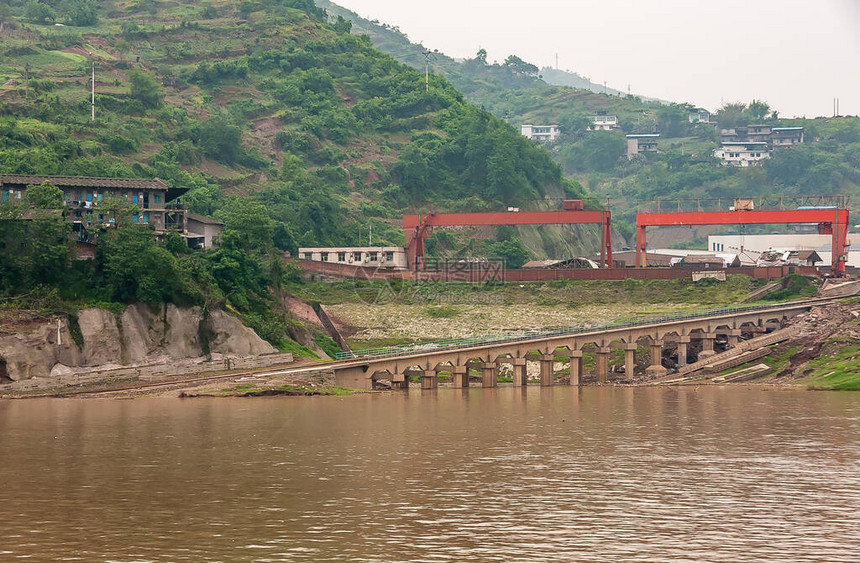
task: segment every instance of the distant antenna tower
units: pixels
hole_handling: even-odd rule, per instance
[[[426,48],[423,52],[425,59],[425,91],[429,93],[429,64],[430,56],[433,52]]]
[[[555,56],[556,62],[556,70],[559,70],[559,56],[557,52]]]

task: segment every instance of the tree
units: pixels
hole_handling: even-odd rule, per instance
[[[67,4],[66,19],[69,24],[76,26],[92,26],[98,24],[98,5],[92,0],[75,0]]]
[[[503,65],[518,74],[530,76],[536,76],[539,70],[537,66],[526,62],[517,56],[515,55],[509,55],[506,59]]]
[[[139,101],[147,108],[160,108],[163,104],[163,95],[161,91],[161,86],[155,78],[136,69],[129,73],[130,85],[130,96]]]
[[[260,203],[245,197],[232,199],[215,215],[224,222],[224,233],[233,232],[235,237],[237,246],[247,251],[256,251],[265,252],[273,245],[274,224],[267,211],[266,207]]]
[[[720,127],[726,129],[747,125],[749,122],[749,116],[746,110],[746,105],[742,103],[727,103],[717,110],[716,117]]]
[[[747,111],[752,120],[758,122],[765,120],[770,112],[770,108],[768,104],[759,100],[754,100],[748,105]]]
[[[486,50],[487,49],[481,48],[477,51],[475,59],[485,65],[487,64],[487,58],[488,54]]]
[[[685,133],[685,129],[688,124],[689,107],[685,104],[673,104],[661,105],[657,111],[657,118],[661,133],[667,137],[680,137]]]
[[[237,161],[241,151],[241,129],[231,124],[225,116],[214,116],[203,123],[200,128],[200,145],[204,153],[208,156],[226,164],[232,165]]]
[[[56,20],[56,12],[51,6],[42,3],[37,0],[32,0],[26,4],[24,12],[25,18],[35,23],[45,24],[53,22]]]
[[[28,204],[37,209],[61,209],[63,206],[63,192],[49,181],[45,180],[42,184],[36,185],[29,185],[26,190],[25,195]]]

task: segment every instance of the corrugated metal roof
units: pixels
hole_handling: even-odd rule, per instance
[[[124,178],[83,177],[71,176],[31,175],[7,174],[0,174],[0,184],[31,185],[40,184],[46,180],[58,187],[92,187],[130,189],[137,188],[159,190],[168,190],[168,184],[159,178],[152,179]]]
[[[223,227],[224,223],[213,218],[208,217],[201,215],[193,213],[186,213],[186,219],[196,221],[205,224],[221,225]]]

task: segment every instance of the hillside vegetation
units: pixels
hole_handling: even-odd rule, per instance
[[[196,5],[146,0],[127,2],[22,2],[13,0],[3,14],[0,98],[2,102],[0,172],[87,175],[161,177],[174,186],[193,188],[185,199],[196,212],[218,215],[238,195],[262,202],[275,225],[275,246],[292,252],[300,245],[357,243],[359,228],[372,223],[379,242],[402,243],[402,232],[394,227],[404,209],[449,208],[497,208],[548,195],[583,195],[580,186],[562,179],[561,171],[545,150],[521,138],[506,123],[469,104],[449,82],[434,76],[426,92],[423,75],[376,51],[367,39],[350,35],[350,22],[333,20],[309,0],[212,1]],[[90,121],[90,52],[96,67],[96,121]],[[92,18],[77,20],[70,10],[79,4],[93,11]]]
[[[577,179],[595,197],[610,199],[616,226],[630,241],[637,208],[654,199],[689,198],[716,198],[860,194],[860,119],[854,117],[802,119],[784,119],[764,101],[753,100],[748,103],[727,103],[712,114],[713,124],[688,122],[690,104],[662,102],[607,89],[573,73],[538,67],[510,53],[503,62],[488,62],[486,52],[480,51],[472,58],[459,62],[434,51],[430,56],[430,68],[448,78],[471,101],[517,127],[523,124],[559,124],[563,136],[548,148],[569,177]],[[805,145],[778,152],[761,166],[747,169],[721,166],[711,155],[719,143],[718,129],[761,122],[778,126],[804,126],[806,141]],[[424,69],[423,45],[412,44],[396,26],[370,21],[335,5],[329,9],[354,23],[354,32],[367,34],[377,47],[416,69]],[[627,161],[625,133],[660,133],[659,152]],[[590,117],[600,112],[619,117],[619,130],[589,132]],[[856,197],[851,211],[860,212]]]

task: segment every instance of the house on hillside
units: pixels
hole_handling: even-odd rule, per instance
[[[688,119],[689,123],[710,123],[710,112],[702,108],[693,108],[689,110]]]
[[[746,167],[752,166],[757,164],[762,160],[770,157],[770,153],[767,142],[723,142],[720,148],[714,150],[714,157],[720,160],[722,164],[731,166]]]
[[[790,147],[804,143],[804,128],[800,126],[794,127],[775,127],[772,129],[771,142],[771,147],[775,150],[781,148]]]
[[[111,221],[98,208],[106,199],[117,199],[135,206],[139,209],[132,217],[134,223],[148,225],[157,232],[163,232],[169,229],[185,230],[185,206],[170,203],[186,192],[187,188],[172,189],[161,179],[142,179],[31,175],[0,174],[0,199],[21,199],[28,185],[37,185],[47,181],[60,189],[63,193],[63,202],[68,211],[68,217],[74,224],[86,228]]]
[[[559,126],[555,125],[542,125],[538,126],[534,125],[525,124],[521,126],[521,134],[530,140],[534,140],[540,142],[554,142],[560,134]]]
[[[104,206],[112,199],[136,207],[130,218],[133,223],[150,227],[156,234],[162,235],[169,231],[177,232],[194,248],[209,248],[223,228],[223,224],[213,219],[199,215],[187,213],[187,206],[179,202],[179,197],[187,192],[187,188],[172,188],[160,179],[82,177],[67,176],[0,174],[0,201],[23,200],[27,187],[48,181],[62,191],[64,208],[63,213],[73,225],[77,237],[79,257],[92,257],[94,253],[94,227],[109,226],[116,220],[104,213]]]
[[[588,129],[593,131],[602,130],[607,131],[619,128],[619,124],[617,116],[611,115],[607,115],[605,111],[597,112],[597,115],[590,116],[591,124]]]
[[[660,136],[659,133],[654,133],[650,134],[630,134],[626,135],[627,143],[627,157],[628,161],[641,154],[649,152],[657,152],[657,142]]]

